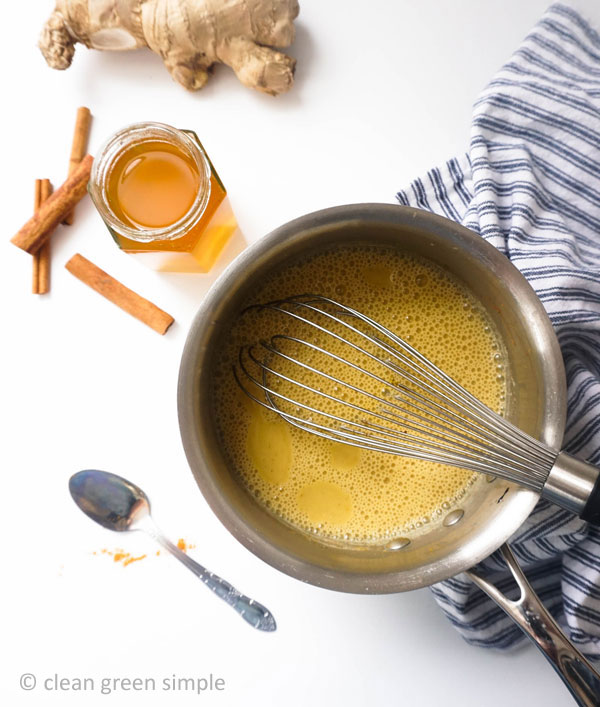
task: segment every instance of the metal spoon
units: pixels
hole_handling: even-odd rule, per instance
[[[73,475],[69,481],[69,490],[75,502],[84,513],[104,527],[116,531],[127,531],[140,530],[146,532],[201,579],[207,587],[234,609],[253,627],[263,631],[276,631],[276,623],[274,617],[264,606],[239,592],[229,583],[201,566],[161,534],[151,518],[149,500],[144,492],[130,481],[111,473],[97,470],[84,470]]]

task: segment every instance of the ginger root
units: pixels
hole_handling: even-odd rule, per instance
[[[208,80],[208,71],[215,62],[222,62],[230,66],[244,85],[274,95],[287,91],[293,83],[295,60],[275,49],[289,46],[294,38],[294,20],[299,11],[297,0],[56,0],[56,7],[42,30],[39,46],[49,66],[56,69],[67,69],[72,61],[76,43],[80,42],[89,48],[108,50],[125,50],[146,47],[159,54],[174,79],[189,90],[201,89]]]

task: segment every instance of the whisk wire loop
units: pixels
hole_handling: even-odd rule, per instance
[[[366,449],[427,460],[500,476],[538,491],[542,488],[558,453],[536,440],[490,409],[407,342],[361,312],[320,295],[302,295],[248,308],[259,310],[269,309],[295,321],[303,334],[276,333],[259,342],[262,354],[256,355],[256,345],[241,347],[234,373],[238,385],[258,404],[273,411],[290,424],[324,438]],[[359,356],[353,360],[328,350],[320,338],[329,337]],[[352,371],[365,386],[357,385],[346,378]],[[384,387],[381,395],[371,389],[374,383]],[[304,331],[315,332],[315,341],[304,336]],[[332,393],[322,389],[321,384],[333,384]],[[331,411],[347,410],[351,419]],[[260,393],[254,394],[248,387],[248,382]],[[312,365],[316,357],[320,364]]]
[[[402,414],[403,408],[389,400],[385,400],[374,394],[361,389],[326,372],[318,370],[301,360],[287,355],[261,339],[262,347],[275,356],[279,356],[305,369],[318,374],[338,385],[342,385],[375,401],[380,404],[376,415],[371,411],[359,407],[304,384],[271,368],[258,360],[250,353],[250,358],[258,365],[262,365],[263,369],[284,380],[340,404],[346,405],[364,414],[369,414],[391,423],[401,423],[404,428],[421,434],[425,433],[429,438],[434,439],[444,448],[449,450],[456,449],[467,453],[472,452],[474,448],[488,453],[500,462],[511,460],[516,464],[520,464],[519,456],[494,452],[482,442],[475,438],[473,429],[461,424],[459,416],[451,414],[455,427],[449,427],[443,416],[428,412],[437,423],[437,428],[428,423],[428,417],[412,411],[412,419]],[[352,368],[362,372],[379,382],[397,390],[405,388],[389,382],[370,371],[363,369],[350,361],[309,342],[285,335],[274,335],[271,340],[281,339],[298,343]],[[414,442],[422,442],[422,438],[414,437],[405,433],[398,433],[380,426],[372,425],[369,429],[377,429],[393,438]],[[418,405],[408,402],[413,408],[425,413],[429,411]],[[444,411],[438,404],[430,407]],[[428,403],[421,395],[414,396]],[[471,431],[470,436],[460,430]],[[522,463],[523,470],[527,470],[528,466]]]
[[[451,413],[444,404],[449,404],[477,423],[483,415],[494,427],[495,436],[499,434],[518,446],[522,445],[535,456],[539,445],[531,443],[531,439],[520,430],[498,416],[431,362],[412,346],[364,314],[322,296],[313,296],[314,300],[304,301],[294,298],[266,304],[262,306],[292,317],[299,321],[331,336],[399,374],[409,382],[425,392],[429,397],[419,396],[402,385],[402,390],[413,399],[419,399],[426,405],[440,410],[447,414]],[[308,319],[280,307],[282,303],[293,304],[298,308],[302,307],[325,317],[380,347],[408,368],[422,376],[429,382],[427,386],[406,370],[367,351],[330,330]],[[326,302],[342,309],[343,313],[367,323],[381,333],[389,337],[401,350],[396,350],[380,339],[368,335],[336,316],[311,304],[314,301]],[[423,366],[416,364],[402,352],[402,348],[415,357]],[[371,376],[371,372],[356,366],[352,367]],[[460,425],[460,417],[454,416],[454,422]],[[431,399],[432,396],[442,402],[442,406]],[[437,391],[436,387],[442,387],[443,391]]]

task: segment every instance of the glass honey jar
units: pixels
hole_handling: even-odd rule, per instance
[[[110,137],[95,159],[88,188],[92,199],[114,240],[123,251],[140,257],[145,264],[156,270],[175,272],[209,272],[237,225],[225,188],[196,134],[191,131],[177,129],[162,123],[147,122],[130,125]]]

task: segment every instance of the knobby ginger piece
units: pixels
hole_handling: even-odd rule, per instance
[[[108,50],[124,50],[147,47],[160,55],[173,78],[187,89],[193,90],[202,88],[208,80],[208,69],[219,61],[230,66],[244,85],[272,95],[283,93],[292,86],[296,60],[274,49],[288,47],[294,40],[294,21],[299,11],[298,0],[56,0],[56,7],[42,30],[39,46],[49,66],[56,69],[67,69],[72,61],[76,43],[80,42],[89,48]]]

